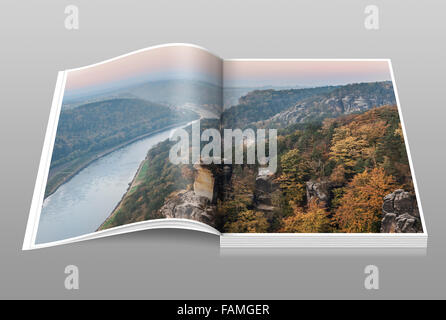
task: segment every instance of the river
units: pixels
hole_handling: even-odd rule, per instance
[[[44,200],[36,240],[36,244],[60,240],[82,235],[94,232],[102,224],[122,198],[137,171],[140,164],[144,159],[149,149],[158,143],[167,139],[176,128],[172,128],[137,141],[113,152],[93,162],[82,170],[66,183],[62,185],[51,195]]]

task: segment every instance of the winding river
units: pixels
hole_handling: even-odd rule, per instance
[[[60,186],[53,194],[46,198],[43,204],[36,240],[36,244],[60,240],[82,235],[93,232],[102,224],[122,198],[137,171],[140,164],[144,159],[149,149],[158,143],[169,138],[172,131],[185,125],[170,129],[137,141],[113,152],[93,162],[82,170],[66,183]]]

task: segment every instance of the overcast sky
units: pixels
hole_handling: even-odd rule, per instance
[[[387,61],[326,61],[314,60],[310,61],[270,60],[231,60],[223,63],[219,58],[204,50],[193,46],[174,46],[170,45],[142,51],[90,67],[72,71],[68,74],[66,88],[66,97],[80,95],[114,89],[140,83],[151,81],[175,79],[188,79],[204,81],[220,85],[224,74],[224,85],[230,87],[292,86],[319,86],[378,81],[391,80],[389,67]]]
[[[222,65],[222,61],[218,58],[204,50],[191,46],[165,46],[138,52],[133,54],[91,67],[73,71],[68,74],[66,86],[67,93],[77,95],[81,93],[120,87],[136,83],[140,83],[150,81],[174,79],[188,79],[199,80],[221,85]]]
[[[277,86],[316,86],[333,85],[363,82],[369,82],[391,80],[389,67],[387,61],[291,61],[287,60],[277,61],[264,60],[262,61],[253,60],[249,61],[239,60],[237,61],[225,61],[224,66],[224,85],[229,87],[236,86],[266,86],[270,85]]]

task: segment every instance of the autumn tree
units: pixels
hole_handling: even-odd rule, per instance
[[[374,232],[379,232],[383,199],[384,196],[398,188],[394,180],[393,176],[387,175],[382,168],[374,168],[357,174],[346,187],[344,196],[340,199],[340,205],[335,212],[334,216],[334,220],[339,226],[339,231],[349,233]]]
[[[388,124],[383,120],[379,119],[378,111],[372,109],[370,112],[357,116],[354,120],[347,124],[334,130],[332,145],[330,152],[331,159],[344,163],[346,167],[352,168],[357,164],[358,160],[365,160],[370,159],[373,167],[377,166],[376,154],[380,139],[385,135]]]
[[[394,131],[394,135],[400,137],[401,141],[401,143],[404,143],[404,137],[402,129],[402,127],[401,123],[399,123],[397,128]]]
[[[339,163],[343,163],[346,167],[351,168],[355,166],[358,159],[361,158],[365,148],[368,146],[367,141],[362,137],[353,135],[351,129],[347,127],[341,127],[335,129],[332,141],[332,146],[330,149],[330,159],[334,160]]]
[[[282,226],[279,232],[290,233],[320,233],[327,232],[329,228],[330,221],[324,208],[314,199],[309,202],[308,207],[306,210],[303,208],[298,206],[294,203],[292,203],[293,215],[282,219]]]
[[[266,218],[262,212],[251,210],[246,210],[239,213],[234,221],[226,223],[225,228],[226,232],[231,233],[264,233],[268,231],[269,224]]]
[[[338,164],[333,170],[329,178],[330,181],[336,185],[341,185],[345,183],[345,171],[346,171],[343,165],[342,164]]]
[[[373,162],[373,166],[377,167],[377,162],[376,155],[379,142],[386,132],[388,125],[385,121],[376,119],[376,113],[372,112],[370,118],[367,123],[362,125],[357,128],[356,134],[362,136],[366,140],[368,145],[364,151],[364,155],[370,158]]]

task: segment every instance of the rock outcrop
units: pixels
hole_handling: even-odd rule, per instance
[[[194,169],[196,170],[196,174],[193,185],[194,191],[196,195],[205,197],[212,202],[214,199],[214,193],[215,195],[214,189],[215,181],[212,171],[207,168],[201,165],[194,165]]]
[[[256,179],[255,185],[254,198],[255,207],[259,210],[267,213],[271,213],[275,208],[272,203],[272,198],[271,194],[277,189],[277,185],[274,181],[274,176],[270,174],[259,174]]]
[[[381,226],[381,233],[418,233],[423,231],[416,199],[414,195],[401,189],[398,189],[384,197],[384,202],[382,207],[383,215]]]
[[[193,191],[190,187],[186,190],[181,190],[171,194],[159,211],[162,216],[169,218],[190,219],[202,222],[212,226],[214,226],[214,216],[216,209],[215,205],[216,199],[216,194],[215,189],[216,183],[215,175],[213,171],[209,166],[196,164],[198,165],[194,165],[194,174]]]
[[[215,211],[215,207],[211,204],[210,200],[206,197],[195,194],[195,192],[191,190],[188,191],[182,190],[169,198],[160,210],[159,213],[167,218],[173,218],[190,219],[202,222],[213,226],[213,212]]]
[[[313,199],[317,199],[317,201],[325,206],[329,206],[330,196],[330,191],[332,187],[331,183],[328,181],[322,180],[324,181],[315,181],[311,180],[306,182],[306,189],[307,201],[309,202]]]

